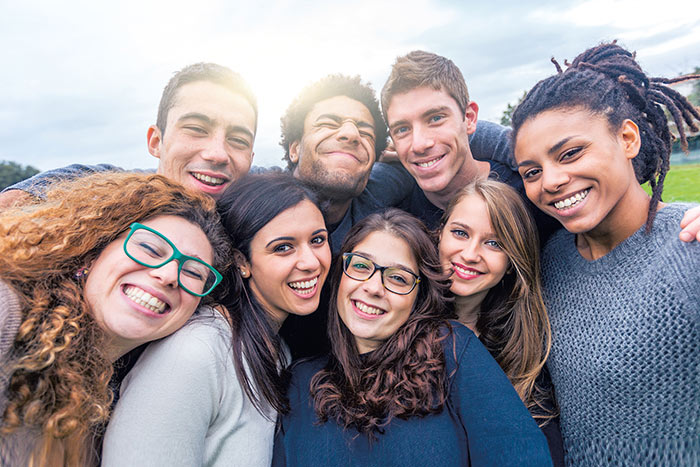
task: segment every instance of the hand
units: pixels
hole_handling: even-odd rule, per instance
[[[691,243],[694,239],[700,242],[700,205],[690,209],[685,214],[680,225],[683,230],[680,232],[679,236],[680,240]]]
[[[400,162],[398,155],[392,142],[390,142],[380,156],[379,161],[384,162]]]

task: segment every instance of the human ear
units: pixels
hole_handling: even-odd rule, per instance
[[[160,159],[160,154],[162,138],[161,132],[159,128],[155,125],[150,125],[147,131],[147,145],[149,153],[153,156]]]
[[[465,122],[467,126],[467,134],[473,134],[476,130],[478,113],[479,109],[478,104],[472,101],[467,104],[467,107],[465,113]]]
[[[289,148],[289,157],[290,161],[294,164],[297,164],[299,160],[299,153],[300,141],[296,141],[292,142]]]
[[[241,276],[245,279],[249,278],[251,275],[251,267],[248,261],[243,253],[238,250],[234,250],[233,254],[234,262],[235,266],[237,267],[239,272]]]
[[[622,124],[619,132],[619,136],[622,143],[625,156],[629,159],[636,157],[639,152],[641,145],[641,140],[639,128],[636,123],[629,119],[626,119]]]

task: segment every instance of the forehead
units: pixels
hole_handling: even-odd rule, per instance
[[[255,133],[256,113],[252,105],[243,95],[236,93],[224,86],[208,81],[198,81],[182,85],[177,91],[173,105],[168,113],[166,128],[183,116],[192,113],[204,114],[210,119],[219,122],[225,126],[244,126],[253,134]]]
[[[463,197],[455,206],[447,221],[448,224],[454,222],[471,226],[475,228],[482,228],[485,230],[492,230],[488,210],[488,206],[482,197],[476,194],[468,194]]]
[[[371,233],[364,239],[356,245],[352,251],[364,253],[377,263],[384,266],[401,265],[416,271],[418,268],[416,259],[410,247],[406,241],[391,233],[384,231],[376,231]],[[390,245],[390,249],[386,247]]]
[[[283,211],[272,219],[255,234],[251,243],[263,242],[263,246],[272,239],[280,237],[286,237],[301,238],[316,232],[320,229],[325,229],[325,224],[320,210],[310,200],[304,200],[297,204]],[[299,222],[300,218],[305,221]]]
[[[459,115],[461,114],[457,101],[443,88],[439,89],[435,89],[429,86],[420,86],[405,92],[393,95],[388,105],[387,112],[387,116],[390,126],[393,121],[400,120],[409,120],[421,117],[426,112],[434,108],[446,108]]]
[[[346,96],[341,95],[322,100],[316,103],[310,110],[305,119],[305,126],[314,122],[320,117],[324,115],[333,115],[345,119],[351,119],[357,122],[364,122],[369,123],[373,128],[375,122],[369,109],[361,102]]]

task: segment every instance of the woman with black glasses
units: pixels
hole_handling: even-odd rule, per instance
[[[470,330],[449,318],[444,296],[449,284],[441,270],[436,249],[425,227],[415,218],[396,209],[380,214],[372,214],[354,226],[346,238],[333,275],[333,292],[328,328],[332,351],[328,356],[295,365],[289,392],[291,411],[281,418],[276,439],[273,465],[311,466],[316,465],[552,465],[546,441],[502,370]]]
[[[147,342],[167,336],[182,326],[222,278],[216,268],[227,264],[228,245],[221,240],[223,233],[213,201],[205,196],[184,192],[182,186],[157,175],[113,174],[99,174],[52,187],[43,203],[4,211],[0,215],[0,465],[96,465],[97,441],[109,416],[112,397],[110,385],[114,362],[127,352]]]

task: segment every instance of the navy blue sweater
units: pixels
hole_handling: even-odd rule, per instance
[[[394,418],[373,443],[353,429],[345,430],[334,421],[318,424],[309,390],[310,379],[327,363],[327,356],[295,365],[289,394],[291,407],[290,413],[282,418],[276,438],[273,465],[306,466],[467,466],[551,466],[551,460],[546,440],[501,369],[485,348],[470,330],[454,321],[452,336],[444,341],[446,372],[450,374],[448,403],[441,413],[404,420]]]

